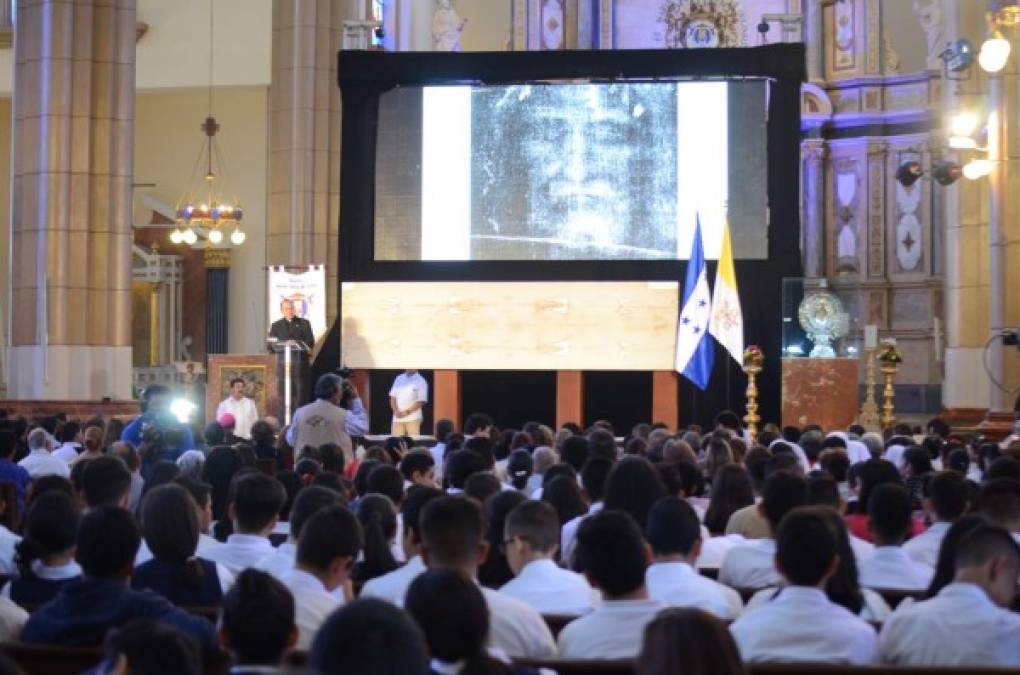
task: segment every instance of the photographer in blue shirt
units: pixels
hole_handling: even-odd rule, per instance
[[[190,427],[178,421],[170,411],[171,393],[167,387],[158,384],[149,386],[143,391],[140,401],[141,414],[125,427],[120,440],[129,442],[137,448],[142,461],[142,478],[147,478],[150,470],[158,462],[162,460],[176,461],[183,453],[196,447]]]

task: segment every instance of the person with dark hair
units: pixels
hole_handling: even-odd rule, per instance
[[[275,527],[280,512],[286,500],[286,494],[281,484],[275,479],[260,472],[249,469],[236,475],[231,486],[231,499],[226,513],[233,526],[233,533],[228,536],[226,542],[209,553],[211,559],[225,567],[235,575],[247,567],[252,567],[262,559],[274,551],[268,537]]]
[[[606,478],[604,502],[604,509],[621,510],[631,515],[641,528],[647,521],[647,516],[653,504],[666,494],[665,486],[658,472],[653,465],[644,458],[633,456],[621,458],[613,467]]]
[[[437,486],[442,484],[443,476],[443,467],[445,458],[447,437],[453,433],[455,428],[453,421],[447,418],[441,418],[435,422],[434,436],[437,442],[429,451],[433,458],[435,469],[435,479]]]
[[[51,452],[52,456],[62,460],[70,464],[78,455],[82,449],[82,427],[77,421],[71,420],[60,425],[55,435],[57,442],[61,444]]]
[[[212,420],[205,425],[202,435],[205,445],[209,448],[224,445],[226,441],[226,432],[223,426],[216,420]]]
[[[170,411],[172,397],[171,390],[164,385],[154,384],[144,388],[139,401],[141,414],[124,427],[119,440],[128,442],[138,450],[146,466],[160,459],[167,459],[174,461],[184,452],[197,448],[191,428],[186,424],[181,424]],[[147,475],[147,469],[142,470],[143,475]]]
[[[927,483],[923,503],[924,508],[932,523],[926,530],[903,543],[903,550],[914,560],[932,568],[936,566],[942,541],[952,524],[963,516],[969,509],[969,491],[967,481],[962,475],[952,471],[943,471],[935,474]]]
[[[403,524],[402,548],[408,563],[388,573],[370,580],[362,588],[361,597],[376,597],[402,607],[407,588],[413,579],[426,568],[421,556],[420,515],[424,506],[432,500],[444,495],[439,489],[415,486],[410,489],[401,507],[401,513]]]
[[[981,488],[978,500],[978,510],[992,522],[1020,538],[1020,481],[1008,478],[998,478],[987,481]]]
[[[512,451],[507,460],[506,472],[509,483],[514,489],[523,492],[525,490],[533,470],[533,461],[532,454],[526,449],[523,448]]]
[[[31,481],[31,477],[26,469],[13,462],[14,455],[18,440],[16,435],[9,429],[0,429],[0,482],[9,482],[14,484],[15,488],[16,507],[19,515],[24,513],[26,491]]]
[[[871,459],[853,466],[858,482],[856,508],[855,512],[846,516],[847,526],[852,534],[870,542],[870,531],[868,521],[867,510],[871,491],[879,485],[886,483],[903,484],[900,472],[892,462],[884,459]],[[912,534],[920,534],[923,530],[923,524],[917,522],[914,527]]]
[[[526,501],[516,505],[506,518],[504,539],[502,543],[509,566],[516,577],[499,588],[500,592],[524,602],[543,614],[580,615],[590,612],[598,602],[598,596],[582,575],[560,568],[555,561],[560,532],[558,515],[550,504],[540,501]]]
[[[924,494],[924,486],[931,477],[933,470],[930,454],[926,449],[916,446],[910,446],[903,453],[903,465],[901,472],[905,486],[910,492],[914,509],[919,511],[922,507],[922,501]]]
[[[268,574],[249,568],[241,573],[223,599],[221,618],[218,634],[221,646],[230,656],[234,666],[230,672],[239,674],[274,673],[281,665],[286,653],[298,643],[298,629],[294,619],[296,611],[294,598],[285,586]]]
[[[363,496],[369,492],[368,485],[368,476],[377,468],[386,465],[382,462],[374,459],[364,459],[358,466],[354,476],[353,483],[357,497]]]
[[[291,508],[290,514],[288,538],[271,552],[256,562],[253,567],[278,579],[293,568],[299,537],[304,526],[315,513],[324,508],[343,505],[342,496],[334,490],[322,486],[312,485],[301,490],[297,495]]]
[[[240,453],[232,447],[226,446],[212,448],[203,466],[202,479],[212,487],[211,496],[213,519],[222,522],[226,522],[230,520],[227,510],[229,505],[230,490],[234,477],[244,466]]]
[[[872,491],[868,508],[871,533],[876,547],[871,557],[859,563],[859,577],[861,585],[872,588],[884,589],[925,590],[932,580],[934,569],[911,558],[902,548],[903,541],[911,532],[913,507],[910,494],[904,486],[888,483],[879,486]]]
[[[503,485],[495,475],[487,472],[476,472],[469,476],[464,483],[464,488],[463,495],[484,504],[488,499],[502,491]]]
[[[436,463],[431,453],[423,449],[417,449],[409,452],[400,460],[399,470],[404,480],[404,487],[407,488],[411,485],[419,485],[427,487],[436,487]]]
[[[747,471],[742,465],[730,464],[720,468],[713,478],[710,502],[704,517],[704,523],[710,534],[716,536],[725,534],[730,517],[740,509],[754,504],[754,493],[751,481]]]
[[[351,578],[358,583],[363,583],[396,570],[401,565],[394,554],[394,550],[403,546],[397,540],[397,511],[392,501],[384,494],[370,493],[358,502],[356,515],[362,527],[364,542],[362,558],[355,566]],[[401,549],[401,560],[404,555]]]
[[[841,497],[839,487],[833,476],[823,471],[814,471],[807,479],[807,505],[827,506],[831,508],[842,517],[846,510],[846,503]],[[872,555],[876,545],[847,533],[849,543],[855,560],[858,564]],[[844,525],[842,529],[846,529]]]
[[[18,572],[3,588],[1,595],[12,600],[20,606],[33,608],[53,599],[64,585],[81,576],[81,569],[74,559],[76,538],[80,517],[80,511],[75,499],[61,492],[51,491],[34,499],[23,522],[23,538],[16,544],[14,560]]]
[[[653,560],[646,570],[645,577],[649,597],[666,606],[699,607],[724,620],[733,620],[739,616],[744,604],[736,591],[699,574],[694,567],[701,551],[702,543],[701,525],[692,506],[680,498],[669,496],[657,501],[649,515],[645,533],[653,554]]]
[[[251,439],[253,450],[257,459],[276,459],[278,471],[285,469],[284,457],[279,451],[276,446],[276,432],[272,424],[264,420],[258,420],[251,425]]]
[[[141,474],[141,459],[136,449],[130,443],[118,440],[109,445],[109,454],[122,460],[131,474],[131,486],[129,491],[128,508],[132,513],[136,513],[140,504],[145,481]],[[78,461],[87,461],[91,459],[86,451],[84,459],[80,457]]]
[[[485,523],[481,507],[473,500],[461,497],[445,496],[430,500],[425,506],[420,517],[420,529],[422,558],[429,569],[442,568],[455,570],[475,580],[479,565],[488,556],[489,544],[485,538]],[[490,640],[492,646],[501,650],[511,658],[545,658],[556,654],[556,646],[551,632],[539,613],[524,603],[486,587],[481,588],[489,610]],[[502,494],[521,496],[515,492],[507,492]]]
[[[299,629],[297,649],[307,649],[311,644],[316,632],[329,615],[340,605],[335,592],[347,584],[364,542],[362,529],[356,517],[343,506],[331,506],[318,510],[302,527],[293,568],[282,575],[281,582],[294,595],[296,610],[296,623]]]
[[[83,572],[83,577],[64,586],[53,600],[36,610],[29,619],[22,633],[23,642],[54,644],[69,646],[99,645],[108,630],[136,618],[152,618],[173,626],[196,638],[204,646],[214,648],[216,643],[213,625],[206,619],[191,615],[175,607],[162,596],[149,590],[137,591],[129,587],[135,556],[142,537],[132,514],[118,507],[102,506],[88,510],[82,518],[77,532],[75,557]]]
[[[662,604],[649,599],[645,581],[645,571],[650,555],[637,523],[627,512],[607,508],[584,520],[578,529],[575,556],[576,565],[591,585],[602,593],[603,602],[591,612],[567,624],[558,636],[560,657],[570,659],[623,659],[637,657],[644,628],[662,608]]]
[[[320,376],[315,385],[314,392],[316,400],[296,410],[286,434],[286,440],[292,448],[303,448],[310,445],[317,448],[328,443],[333,443],[342,448],[346,463],[350,463],[354,458],[351,435],[362,435],[368,432],[367,416],[356,389],[335,373],[327,373]],[[353,405],[350,411],[340,405],[345,396],[352,397]]]
[[[482,437],[489,438],[495,425],[493,419],[485,413],[472,413],[464,421],[463,431],[466,437]]]
[[[795,508],[807,504],[807,484],[804,478],[792,471],[779,471],[767,477],[763,492],[762,501],[758,506],[770,529],[772,536],[768,538],[752,540],[744,544],[734,546],[725,553],[719,572],[719,581],[732,588],[760,588],[780,585],[781,577],[775,567],[776,544],[775,535],[784,516]]]
[[[877,657],[877,637],[873,628],[849,610],[831,601],[824,590],[829,579],[838,571],[840,549],[838,539],[828,520],[831,511],[825,507],[799,507],[786,512],[779,524],[776,536],[775,567],[788,584],[770,601],[747,612],[729,627],[746,663],[787,662],[836,663],[862,665],[874,663]]]
[[[477,453],[470,450],[456,450],[448,454],[445,469],[445,481],[448,494],[455,495],[462,494],[464,490],[464,485],[469,477],[474,474],[488,471],[489,467],[486,459]]]
[[[421,629],[409,615],[391,604],[374,598],[365,598],[349,603],[333,613],[321,626],[309,652],[308,667],[318,675],[378,675],[384,673],[407,675],[428,675],[429,652]]]
[[[135,569],[131,586],[136,589],[150,589],[159,593],[177,606],[218,606],[224,592],[233,582],[234,576],[221,566],[196,555],[200,531],[197,505],[187,490],[177,484],[166,484],[153,489],[143,499],[141,513],[144,538],[153,558]]]
[[[920,602],[901,605],[883,625],[880,637],[880,650],[883,660],[890,664],[916,667],[1020,667],[1020,616],[1010,610],[1018,591],[1017,579],[1020,574],[1020,548],[1009,531],[994,525],[980,523],[960,539],[956,549],[953,580],[933,597]]]
[[[1020,480],[1020,461],[1011,456],[1000,456],[990,462],[984,476],[986,481],[998,478],[1011,478],[1016,480]],[[983,448],[990,445],[998,452],[998,447],[996,444],[986,444],[981,447]]]
[[[200,647],[193,638],[173,627],[149,618],[138,618],[111,631],[106,637],[103,647],[104,660],[96,672],[105,673],[124,673],[130,675],[202,675],[202,657]]]
[[[439,568],[428,570],[417,577],[409,587],[405,605],[408,612],[423,630],[432,659],[430,674],[453,672],[463,675],[519,675],[536,672],[530,669],[512,667],[490,655],[487,647],[490,629],[489,609],[482,593],[472,579],[457,570]]]
[[[603,507],[605,490],[608,476],[613,467],[613,461],[601,456],[595,456],[588,460],[582,468],[580,476],[583,496],[586,500],[588,505],[585,512],[562,524],[560,539],[560,560],[566,567],[571,567],[571,561],[576,540],[576,532],[582,521],[589,516],[600,511]]]
[[[148,491],[154,488],[171,482],[179,476],[181,472],[177,464],[166,460],[161,460],[154,465],[151,470],[148,478],[145,483],[142,496],[143,500]],[[197,453],[201,454],[200,451],[189,451],[189,453]],[[182,458],[186,456],[182,454]]]
[[[679,673],[686,675],[747,675],[747,670],[741,661],[737,647],[725,623],[706,611],[695,608],[672,608],[661,611],[645,628],[641,651],[635,665],[636,675],[675,675]]]
[[[338,444],[328,443],[318,447],[318,455],[321,461],[323,471],[329,473],[340,475],[344,474],[345,460],[343,450]]]
[[[568,522],[588,512],[588,505],[584,502],[578,482],[563,475],[555,478],[544,487],[541,501],[548,503],[554,508],[558,518],[558,522]]]
[[[376,467],[368,474],[365,486],[367,493],[375,493],[387,496],[397,509],[404,499],[404,483],[405,479],[399,469],[390,465],[381,465]]]
[[[123,461],[116,457],[108,456],[103,456],[90,461],[86,464],[82,477],[82,491],[85,502],[89,508],[100,506],[118,506],[127,510],[129,499],[129,494],[131,486],[131,475]]]
[[[425,379],[417,370],[409,369],[397,375],[389,391],[389,404],[392,412],[391,429],[391,434],[395,436],[405,436],[415,437],[419,435],[423,417],[422,409],[428,402],[428,385]]]
[[[792,452],[782,452],[763,458],[764,462],[759,464],[757,460],[747,465],[756,497],[755,503],[740,508],[733,512],[726,525],[725,535],[739,535],[747,539],[765,539],[771,536],[768,522],[765,518],[760,507],[760,498],[764,491],[765,480],[778,471],[788,471],[803,476],[802,465]]]
[[[578,472],[587,460],[589,455],[589,443],[585,436],[570,436],[564,440],[560,449],[560,453],[561,461],[570,465]]]
[[[506,517],[513,508],[527,500],[522,494],[513,490],[501,492],[489,498],[482,506],[486,524],[486,539],[489,548],[487,557],[479,567],[477,576],[481,584],[489,588],[498,589],[514,577],[513,573],[509,566],[502,543],[503,541]]]
[[[253,427],[259,418],[257,409],[254,400],[246,395],[246,384],[243,378],[235,377],[229,382],[229,395],[218,404],[214,417],[217,421],[226,415],[232,415],[234,422],[232,433],[238,439],[251,440]]]

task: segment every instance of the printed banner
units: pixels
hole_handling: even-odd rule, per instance
[[[268,268],[268,330],[272,323],[282,318],[280,303],[286,299],[293,300],[296,316],[309,320],[316,341],[322,338],[326,331],[326,278],[324,265],[311,265],[304,271],[296,271],[280,266],[272,266]]]

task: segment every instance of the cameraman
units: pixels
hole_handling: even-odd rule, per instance
[[[161,460],[175,461],[183,453],[196,447],[190,427],[179,422],[169,410],[171,399],[171,391],[166,387],[158,384],[149,386],[143,391],[140,401],[141,414],[124,428],[120,440],[129,442],[137,449],[142,460],[142,473],[145,478],[149,469]]]
[[[334,373],[321,375],[315,386],[315,401],[300,408],[295,412],[286,435],[287,443],[299,453],[306,446],[318,447],[330,443],[338,445],[344,451],[345,465],[354,460],[352,437],[364,435],[368,428],[368,420],[366,411],[356,389],[349,381]]]

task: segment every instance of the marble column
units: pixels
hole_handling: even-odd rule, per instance
[[[824,51],[823,38],[824,34],[823,21],[823,0],[802,0],[803,28],[803,38],[806,48],[806,61],[808,80],[812,82],[821,82],[824,78]]]
[[[219,249],[209,248],[204,250],[204,262],[206,269],[206,354],[222,354],[228,352],[228,314],[230,249]]]
[[[825,228],[824,216],[825,212],[825,187],[824,160],[826,153],[826,142],[820,139],[805,139],[801,145],[802,167],[802,252],[804,272],[805,277],[815,277],[824,276],[825,272],[824,262]]]
[[[270,88],[270,168],[269,221],[267,225],[267,265],[325,264],[327,277],[327,323],[332,323],[336,309],[340,164],[340,103],[336,69],[337,53],[342,43],[343,22],[351,9],[347,0],[292,1],[273,0],[272,76]]]
[[[15,33],[12,223],[12,321],[8,395],[15,399],[127,399],[131,393],[131,248],[136,0],[18,0]]]

